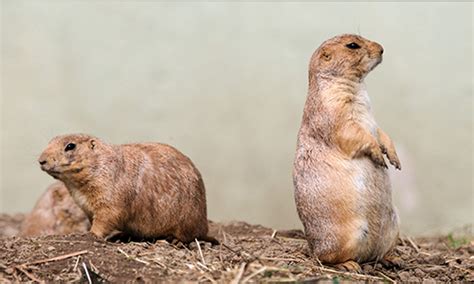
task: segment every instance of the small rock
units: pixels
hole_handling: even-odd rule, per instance
[[[419,283],[420,281],[420,279],[418,277],[412,276],[408,279],[409,284],[410,283]]]
[[[419,277],[423,277],[425,274],[425,272],[418,268],[417,267],[414,271],[415,276]]]
[[[14,273],[14,269],[12,268],[7,268],[3,271],[8,274],[13,274]]]
[[[400,273],[399,272],[399,276],[401,280],[401,281],[405,282],[408,281],[408,280],[410,277],[411,276],[409,272],[405,271],[404,271]]]
[[[55,247],[54,246],[50,246],[46,249],[49,251],[51,251],[55,250]]]
[[[372,270],[372,266],[368,265],[369,264],[365,264],[362,266],[362,270],[365,272],[368,272]]]
[[[436,282],[436,280],[432,278],[428,277],[430,278],[425,278],[422,283],[425,284],[435,284]]]

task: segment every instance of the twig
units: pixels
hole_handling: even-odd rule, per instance
[[[406,238],[410,244],[415,250],[418,254],[420,251],[419,247],[418,247],[410,237],[406,237]]]
[[[234,250],[228,246],[224,243],[221,243],[221,245],[232,252],[236,255],[240,257],[241,257],[241,254],[238,252]]]
[[[92,284],[92,280],[91,279],[86,265],[85,262],[82,262],[82,265],[84,269],[87,279],[89,284]]]
[[[136,257],[133,257],[129,255],[121,249],[119,248],[117,248],[120,253],[124,254],[127,258],[132,259],[138,262],[142,263],[146,265],[149,265],[150,263],[146,261],[140,259]]]
[[[30,262],[28,262],[23,264],[21,264],[25,266],[30,265],[40,264],[48,262],[56,261],[65,259],[76,256],[88,253],[87,249],[82,251],[80,251],[68,254],[55,257],[41,260]]]
[[[392,279],[380,271],[377,271],[380,276],[381,276],[391,283],[396,283],[396,281]]]
[[[204,274],[203,277],[210,281],[212,283],[217,283],[216,280],[215,280],[210,276],[206,274]]]
[[[195,238],[195,241],[197,245],[200,256],[203,264],[206,265],[206,264],[201,248],[199,241]]]
[[[36,282],[42,283],[45,281],[42,281],[34,276],[34,275],[28,272],[26,266],[20,265],[18,266],[16,266],[15,269],[19,270],[21,272],[27,276],[27,277]]]
[[[243,262],[240,266],[238,272],[236,276],[231,282],[231,284],[238,284],[244,273],[245,269],[247,263]]]
[[[247,282],[254,277],[259,274],[263,272],[268,268],[264,266],[265,267],[262,267],[256,271],[252,273],[248,276],[242,280],[242,283],[246,283]]]

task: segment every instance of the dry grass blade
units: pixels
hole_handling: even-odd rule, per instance
[[[204,274],[203,277],[210,281],[212,283],[217,283],[217,281],[215,280],[210,276],[206,274]]]
[[[92,284],[92,281],[90,276],[86,265],[85,262],[82,262],[82,265],[84,270],[89,284]]]
[[[418,247],[410,237],[406,237],[406,238],[410,244],[415,250],[418,254],[420,251],[419,247]]]
[[[246,265],[248,264],[244,262],[240,264],[240,266],[236,276],[234,278],[231,282],[231,284],[238,284],[244,273]]]
[[[259,274],[264,272],[265,270],[266,272],[267,267],[263,266],[265,267],[262,267],[256,271],[252,273],[248,276],[242,280],[242,283],[245,283],[249,281],[254,277]]]
[[[259,258],[263,260],[280,261],[284,261],[299,262],[303,262],[304,260],[293,258],[284,258],[274,257],[270,257],[260,256]]]
[[[198,250],[203,264],[206,265],[206,264],[201,248],[199,241],[196,238],[195,241],[197,245]]]
[[[78,256],[74,266],[73,269],[73,271],[76,271],[77,269],[78,264],[81,258],[81,256]]]
[[[16,266],[15,269],[19,270],[21,272],[27,276],[27,277],[36,282],[43,283],[45,282],[37,278],[32,274],[28,272],[26,266],[20,265],[18,266]]]
[[[385,279],[380,277],[368,275],[350,272],[340,271],[324,267],[325,266],[321,266],[316,268],[320,270],[320,271],[325,272],[352,277],[355,279],[370,280],[381,281]]]
[[[273,232],[271,236],[271,239],[274,239],[277,233],[277,230],[273,230]]]

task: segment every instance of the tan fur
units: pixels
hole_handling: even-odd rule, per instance
[[[309,89],[298,139],[293,175],[295,188],[295,199],[299,215],[304,227],[308,242],[313,255],[324,262],[334,264],[352,261],[363,262],[382,258],[394,245],[398,234],[398,217],[392,204],[390,183],[387,173],[383,154],[386,154],[391,164],[400,170],[400,164],[392,141],[377,125],[371,112],[370,101],[363,81],[366,75],[382,61],[383,48],[379,44],[355,35],[341,35],[325,41],[314,53],[309,64]],[[359,45],[359,49],[350,49],[346,45],[354,42]]]
[[[56,182],[50,185],[40,198],[31,212],[27,215],[22,223],[20,233],[21,236],[30,236],[53,235],[87,232],[90,227],[90,222],[85,214],[76,204],[69,193],[68,190],[62,182]]]
[[[207,239],[208,226],[204,183],[199,172],[189,158],[171,146],[157,143],[114,145],[108,144],[94,137],[82,133],[55,137],[39,158],[42,169],[54,177],[64,182],[79,206],[86,212],[92,223],[91,232],[102,239],[117,231],[136,237],[151,238],[174,237],[183,242],[189,242],[195,239]],[[66,151],[68,143],[73,143],[77,146],[72,150]]]

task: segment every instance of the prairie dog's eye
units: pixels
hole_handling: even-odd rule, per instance
[[[361,48],[361,46],[354,42],[352,42],[346,45],[346,47],[350,49],[357,49]]]
[[[77,144],[71,143],[70,143],[66,145],[65,150],[65,151],[69,151],[75,149],[76,145]]]

